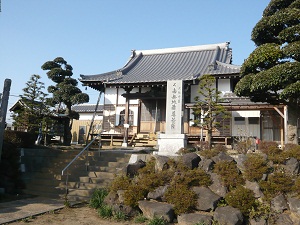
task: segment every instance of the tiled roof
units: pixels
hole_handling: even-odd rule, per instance
[[[123,68],[106,73],[95,75],[81,75],[81,79],[82,83],[89,82],[99,81],[104,83],[115,84],[142,83],[149,82],[164,82],[168,80],[193,80],[204,74],[212,74],[216,75],[221,74],[228,74],[239,73],[240,67],[231,65],[232,56],[232,52],[229,46],[229,42],[224,42],[226,43],[175,48],[160,49],[152,50],[132,51],[132,54],[129,60]]]
[[[83,104],[79,105],[76,105],[72,106],[72,110],[78,112],[78,113],[83,112],[87,113],[90,112],[94,112],[96,107],[96,104]],[[103,105],[98,105],[97,110],[97,112],[103,112]]]

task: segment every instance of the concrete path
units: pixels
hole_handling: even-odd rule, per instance
[[[0,224],[11,222],[33,216],[45,213],[51,211],[60,209],[64,207],[64,201],[59,199],[52,199],[41,197],[37,197],[33,198],[30,198],[8,202],[6,202],[0,203]]]

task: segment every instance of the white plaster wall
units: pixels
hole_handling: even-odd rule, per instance
[[[118,99],[118,103],[116,104],[125,104],[126,102],[126,98],[125,98],[121,95],[127,92],[122,88],[119,88],[118,91],[118,96],[119,94]]]
[[[218,79],[218,91],[222,92],[221,93],[220,97],[221,96],[222,98],[224,94],[227,93],[231,93],[232,91],[230,89],[230,79]]]
[[[254,111],[247,110],[249,111],[245,110],[247,111],[233,111],[232,113],[232,117],[260,117],[260,111],[258,110],[252,110]]]
[[[117,89],[115,88],[107,88],[105,89],[104,102],[106,104],[116,104],[117,98]]]
[[[130,106],[130,110],[133,111],[134,115],[134,117],[133,126],[137,126],[138,122],[138,107],[136,106],[132,107],[134,106]],[[115,119],[116,123],[115,124],[116,126],[120,124],[119,123],[120,112],[124,110],[126,108],[124,107],[117,107],[116,110],[116,121]]]
[[[84,113],[86,114],[81,114],[79,120],[91,120],[93,117],[94,113]],[[103,116],[97,115],[96,115],[94,119],[97,120],[102,120],[103,118]]]
[[[116,114],[115,125],[118,126],[119,124],[119,120],[120,112],[126,108],[124,107],[117,107],[116,110]]]
[[[130,104],[138,104],[138,99],[132,99],[131,101],[130,99]],[[139,92],[139,88],[133,88],[131,92],[129,93],[138,93]]]
[[[233,111],[232,114],[232,135],[235,136],[253,136],[260,137],[260,123],[256,124],[249,124],[248,116],[249,117],[260,117],[260,111],[258,110],[254,110],[252,111]],[[245,124],[241,125],[239,125],[235,124],[235,120],[233,119],[236,117],[244,117],[245,119]]]
[[[198,96],[199,96],[199,99],[202,100],[204,99],[202,95],[200,97],[199,91],[198,93],[199,89],[199,85],[191,85],[191,102],[195,102],[195,97]],[[215,88],[215,85],[212,87]]]
[[[195,97],[199,95],[198,91],[199,89],[199,85],[191,85],[191,97],[190,101],[193,102],[195,102]]]

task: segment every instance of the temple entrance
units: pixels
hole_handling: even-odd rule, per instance
[[[164,132],[165,130],[165,114],[166,114],[165,110],[166,104],[165,99],[160,99],[156,100],[154,99],[152,100],[143,100],[141,103],[141,108],[140,119],[141,117],[140,124],[140,132],[143,133],[149,133]]]

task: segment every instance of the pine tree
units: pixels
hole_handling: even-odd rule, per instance
[[[45,88],[44,83],[40,81],[41,77],[35,74],[30,76],[30,80],[26,82],[26,86],[23,90],[23,95],[20,95],[20,103],[22,106],[17,111],[13,113],[12,117],[13,117],[14,121],[13,125],[15,126],[33,133],[37,132],[41,124],[44,117],[48,113],[48,108],[46,104],[46,98],[47,94],[44,93],[43,90]]]
[[[57,57],[52,61],[48,61],[43,64],[41,68],[44,70],[48,70],[47,74],[48,78],[52,80],[56,85],[48,86],[48,92],[53,94],[50,100],[51,104],[56,106],[56,112],[66,116],[61,120],[64,126],[64,145],[70,145],[72,134],[71,135],[72,121],[74,119],[79,119],[79,114],[71,110],[71,107],[76,104],[84,103],[89,101],[89,96],[83,92],[77,87],[78,83],[76,79],[70,78],[73,74],[72,70],[73,70],[72,66],[67,63],[62,57]]]
[[[248,96],[252,101],[259,102],[267,102],[274,105],[283,104],[288,106],[288,138],[287,142],[293,143],[297,143],[297,122],[299,117],[300,97],[300,34],[300,4],[299,0],[272,0],[263,12],[263,16],[260,21],[256,24],[252,31],[252,39],[257,47],[249,56],[242,65],[241,72],[242,78],[237,85],[234,92],[239,96]]]
[[[221,92],[217,90],[215,86],[216,80],[213,76],[209,75],[203,75],[200,79],[199,85],[199,89],[198,91],[199,95],[195,97],[195,104],[193,108],[193,113],[196,119],[194,121],[195,125],[201,126],[201,129],[207,129],[207,134],[206,139],[208,143],[210,149],[212,145],[211,141],[213,130],[219,128],[221,125],[221,121],[222,121],[230,117],[229,114],[225,108],[221,103],[222,100],[220,96]]]

